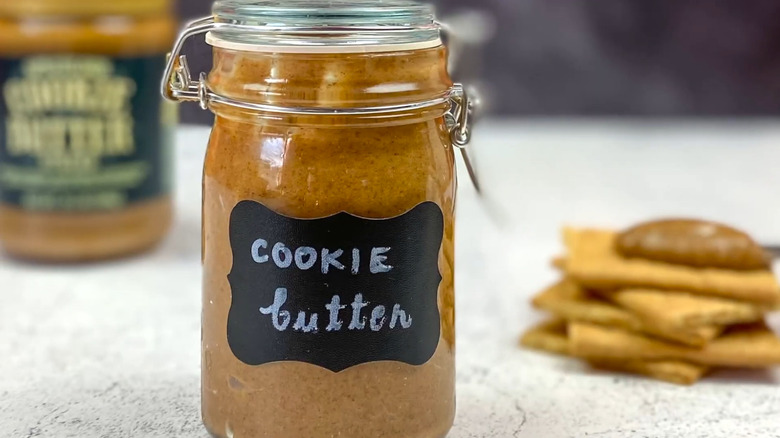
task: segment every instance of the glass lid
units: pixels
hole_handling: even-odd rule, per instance
[[[434,46],[440,44],[440,26],[435,20],[434,7],[409,0],[287,0],[283,2],[276,0],[217,0],[213,8],[214,22],[225,25],[211,32],[208,38],[209,43],[216,46],[246,50],[252,46],[365,46],[411,44]]]

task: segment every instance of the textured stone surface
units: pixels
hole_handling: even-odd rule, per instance
[[[777,437],[780,420],[780,372],[722,372],[689,389],[633,377],[590,371],[575,361],[517,349],[518,333],[541,317],[527,306],[529,296],[555,278],[547,260],[560,249],[557,234],[562,223],[622,226],[657,214],[703,215],[752,230],[761,241],[780,243],[779,213],[775,206],[779,184],[780,124],[646,125],[609,123],[578,124],[508,122],[483,127],[475,144],[489,196],[503,202],[482,210],[465,178],[459,206],[458,283],[458,382],[459,412],[452,438],[679,437]],[[0,260],[0,437],[100,438],[105,437],[206,438],[199,421],[200,171],[207,130],[185,128],[178,139],[180,164],[177,223],[169,240],[154,253],[136,259],[87,266],[61,267],[33,266]]]

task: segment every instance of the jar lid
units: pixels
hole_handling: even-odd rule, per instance
[[[410,0],[287,0],[282,4],[277,0],[216,0],[212,16],[191,22],[184,28],[174,45],[163,75],[161,93],[167,100],[181,102],[198,102],[205,111],[215,105],[224,105],[246,111],[292,116],[332,116],[383,117],[447,105],[449,108],[444,116],[453,145],[461,150],[468,170],[479,192],[479,183],[465,147],[470,143],[475,103],[461,84],[454,84],[446,94],[422,101],[380,106],[336,108],[308,107],[287,107],[238,99],[216,93],[209,85],[206,73],[202,72],[196,79],[192,76],[186,57],[182,52],[186,41],[193,36],[207,34],[207,41],[214,46],[244,51],[299,52],[363,52],[402,51],[412,48],[437,47],[441,45],[442,26],[436,21],[433,7]]]
[[[289,51],[320,51],[326,48],[330,51],[361,51],[404,50],[398,45],[407,45],[409,49],[419,49],[441,45],[440,26],[435,20],[435,12],[432,6],[409,0],[289,0],[282,2],[275,0],[217,0],[213,8],[213,18],[216,23],[226,25],[210,32],[206,40],[213,46],[246,51],[264,51],[269,49]]]
[[[171,11],[173,0],[0,0],[0,16],[11,17],[76,16],[121,15],[163,14]]]

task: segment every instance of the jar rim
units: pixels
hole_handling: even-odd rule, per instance
[[[310,47],[378,46],[412,44],[440,41],[441,27],[436,21],[433,6],[409,0],[289,0],[280,6],[279,1],[265,0],[217,0],[213,8],[214,23],[225,25],[212,31],[212,40],[219,43],[245,46]]]
[[[214,14],[228,19],[239,20],[256,19],[263,20],[273,16],[282,19],[312,19],[316,21],[324,21],[328,24],[353,24],[355,19],[368,19],[376,23],[383,21],[396,22],[400,19],[416,21],[424,21],[435,12],[432,5],[409,0],[288,0],[280,4],[279,0],[216,0],[212,9]]]
[[[350,45],[296,45],[292,44],[282,45],[247,43],[221,38],[219,33],[211,31],[206,36],[206,43],[217,48],[242,52],[253,52],[299,54],[351,54],[413,51],[430,49],[442,46],[444,42],[440,39],[409,43],[395,43]]]

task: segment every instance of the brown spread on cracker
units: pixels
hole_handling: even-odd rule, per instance
[[[763,304],[771,306],[780,303],[780,285],[771,270],[736,271],[731,269],[709,268],[699,268],[678,264],[638,258],[627,258],[618,253],[615,243],[618,233],[607,230],[565,228],[564,239],[568,251],[564,269],[566,275],[588,289],[599,290],[617,290],[631,287],[638,288],[681,291]]]
[[[682,219],[670,219],[643,223],[629,229],[618,235],[616,245],[618,252],[626,258],[640,258],[696,267],[709,267],[739,270],[751,270],[766,269],[769,264],[765,252],[748,234],[726,225],[709,221]]]

